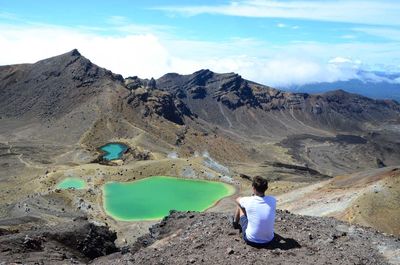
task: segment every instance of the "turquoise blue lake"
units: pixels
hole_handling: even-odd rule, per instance
[[[74,177],[69,177],[67,178],[66,178],[59,183],[58,182],[57,188],[60,189],[84,189],[86,186],[86,182],[82,179]]]
[[[103,203],[105,212],[116,220],[127,221],[139,221],[160,219],[169,214],[169,210],[190,211],[203,211],[213,206],[216,202],[225,197],[232,195],[235,191],[234,187],[224,183],[200,180],[193,180],[162,176],[155,176],[136,181],[123,183],[119,182],[110,182],[105,184],[103,188]]]
[[[120,143],[110,143],[98,148],[101,150],[105,153],[103,156],[104,159],[109,161],[112,160],[120,159],[125,152],[128,148],[129,147],[125,145]]]

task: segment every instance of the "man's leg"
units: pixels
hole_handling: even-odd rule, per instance
[[[234,222],[239,223],[240,217],[244,215],[245,215],[245,214],[242,208],[238,206],[237,205],[236,211],[234,217]]]
[[[232,224],[235,229],[240,229],[239,220],[240,222],[240,217],[244,215],[245,215],[245,213],[243,209],[241,207],[237,206],[234,217],[233,216],[233,220]]]

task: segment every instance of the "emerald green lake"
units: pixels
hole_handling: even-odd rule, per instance
[[[105,212],[116,220],[127,221],[135,221],[160,219],[169,214],[169,210],[192,211],[203,211],[212,206],[219,200],[234,193],[234,188],[226,183],[197,180],[191,180],[179,178],[159,176],[155,176],[132,182],[123,183],[119,182],[110,182],[105,184],[103,188],[103,203]]]
[[[58,182],[57,188],[60,189],[67,189],[71,188],[78,189],[84,189],[86,186],[86,182],[83,180],[79,178],[71,177],[67,177],[69,178],[66,178],[59,183]]]
[[[125,152],[128,148],[129,147],[125,145],[120,143],[110,143],[98,148],[101,150],[105,153],[103,156],[104,159],[109,161],[112,160],[120,159]]]

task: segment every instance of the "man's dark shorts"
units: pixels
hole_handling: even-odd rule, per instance
[[[239,223],[241,227],[242,233],[243,238],[246,243],[247,243],[251,242],[247,239],[246,235],[246,231],[248,224],[248,220],[246,215],[242,215],[240,218]]]

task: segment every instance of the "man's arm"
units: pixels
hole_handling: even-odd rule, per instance
[[[237,197],[235,200],[235,202],[241,209],[242,207],[240,203],[240,201],[242,197]]]
[[[235,202],[240,209],[241,209],[244,214],[245,215],[246,215],[246,211],[245,207],[242,206],[240,202],[242,199],[242,197],[239,197],[235,199]]]

